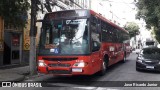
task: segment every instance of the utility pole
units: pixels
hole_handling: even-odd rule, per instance
[[[91,4],[92,6],[91,1],[92,0],[89,0],[89,9],[91,10],[92,9]]]
[[[30,47],[29,62],[30,74],[31,76],[37,74],[36,61],[36,0],[31,0],[31,18],[30,33]]]

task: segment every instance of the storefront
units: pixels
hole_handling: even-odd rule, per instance
[[[3,65],[10,65],[17,64],[21,64],[22,60],[21,62],[22,58],[22,30],[6,29],[4,29],[4,44],[3,59]]]
[[[29,36],[30,24],[30,20],[28,20],[28,24],[27,24],[26,28],[22,29],[23,28],[19,29],[18,29],[10,27],[4,27],[4,22],[2,18],[1,16],[0,19],[0,66],[11,65],[21,65],[25,64],[25,65],[29,63],[29,49],[30,45]]]

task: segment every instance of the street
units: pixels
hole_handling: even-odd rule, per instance
[[[120,87],[125,83],[127,84],[131,82],[132,83],[137,81],[137,83],[141,81],[142,81],[141,83],[145,82],[146,81],[160,81],[159,74],[160,74],[159,72],[141,71],[136,71],[135,66],[136,62],[135,61],[137,56],[135,52],[138,50],[136,50],[127,58],[127,62],[125,63],[120,62],[112,66],[107,70],[105,75],[103,76],[98,76],[97,74],[90,76],[71,76],[73,77],[65,76],[57,76],[40,74],[40,75],[28,78],[26,77],[27,78],[23,81],[34,82],[38,82],[38,81],[43,83],[42,86],[46,86],[47,87],[37,88],[24,88],[23,89],[24,90],[41,90],[48,89],[67,90],[138,90],[149,90],[153,89],[155,90],[159,90],[159,88],[157,87]],[[23,88],[13,88],[12,88],[12,90],[19,90]],[[10,88],[0,88],[0,90],[7,90]]]
[[[135,65],[136,63],[135,61],[137,56],[135,52],[134,52],[127,58],[127,62],[126,63],[122,63],[120,62],[112,66],[107,70],[105,75],[103,76],[98,76],[97,74],[90,76],[74,76],[70,77],[66,76],[60,76],[46,75],[42,75],[38,77],[34,77],[24,81],[37,81],[50,82],[45,84],[45,85],[51,88],[51,87],[55,89],[66,89],[68,90],[77,89],[75,90],[80,89],[80,90],[83,89],[106,90],[106,89],[109,90],[109,89],[112,90],[128,90],[132,89],[134,90],[138,88],[140,89],[138,90],[144,90],[144,88],[149,89],[147,90],[153,89],[152,87],[131,87],[118,87],[118,84],[117,87],[110,87],[106,84],[112,85],[117,83],[113,81],[120,81],[124,82],[131,81],[160,81],[159,75],[160,73],[156,72],[144,71],[136,71]],[[154,90],[156,89],[158,90],[158,87],[154,87],[154,88]],[[37,89],[39,88],[34,88],[34,90],[39,90]],[[42,88],[38,89],[41,90],[42,90]],[[112,82],[107,82],[110,81]]]
[[[25,78],[24,82],[28,81],[29,82],[38,82],[39,80],[40,84],[42,81],[42,86],[46,86],[47,87],[37,88],[23,88],[23,90],[37,90],[48,89],[46,90],[53,88],[51,89],[64,90],[138,90],[150,90],[152,89],[157,90],[155,89],[159,90],[159,88],[157,87],[122,87],[125,83],[127,84],[135,82],[136,83],[142,83],[148,81],[160,81],[159,74],[160,74],[159,72],[143,71],[136,71],[136,69],[135,67],[137,54],[136,53],[138,50],[134,51],[133,51],[127,59],[126,63],[124,63],[120,62],[112,66],[107,70],[105,75],[104,76],[100,76],[97,74],[90,76],[57,76],[40,74],[36,76],[32,77],[26,77],[26,80]],[[7,90],[10,88],[0,88],[0,90]],[[12,90],[18,90],[22,88],[20,88],[12,88]],[[23,83],[22,81],[21,83]],[[141,81],[143,82],[140,82]]]
[[[29,80],[30,81],[56,81],[54,80],[58,81],[62,81],[60,80],[66,81],[70,80],[81,81],[87,80],[88,81],[160,81],[159,75],[160,73],[151,71],[136,71],[135,64],[136,66],[136,59],[137,55],[133,52],[127,59],[127,62],[126,63],[122,63],[120,62],[112,66],[107,70],[105,75],[103,76],[98,76],[97,74],[90,76],[76,76],[68,77],[70,76],[58,77],[50,75],[44,75],[43,77],[39,78],[39,77]]]

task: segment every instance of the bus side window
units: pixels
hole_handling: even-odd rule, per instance
[[[92,51],[95,52],[93,51],[98,51],[100,48],[100,36],[99,32],[97,32],[96,28],[97,30],[96,25],[95,23],[91,23],[91,32],[92,46]]]
[[[103,27],[102,28],[102,41],[105,42],[112,42],[112,37],[111,39],[110,31]]]

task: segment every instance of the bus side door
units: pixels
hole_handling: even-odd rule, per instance
[[[98,18],[94,17],[92,17],[92,20],[90,24],[91,36],[91,49],[92,53],[91,58],[93,66],[94,71],[99,71],[101,67],[102,60],[100,58],[100,49],[101,45],[100,34],[101,27],[100,29],[100,20],[99,22]]]
[[[100,70],[102,61],[100,57],[101,53],[100,55],[101,51],[100,53],[100,44],[98,42],[94,41],[92,41],[92,49],[91,60],[93,67],[94,71],[99,71]]]

